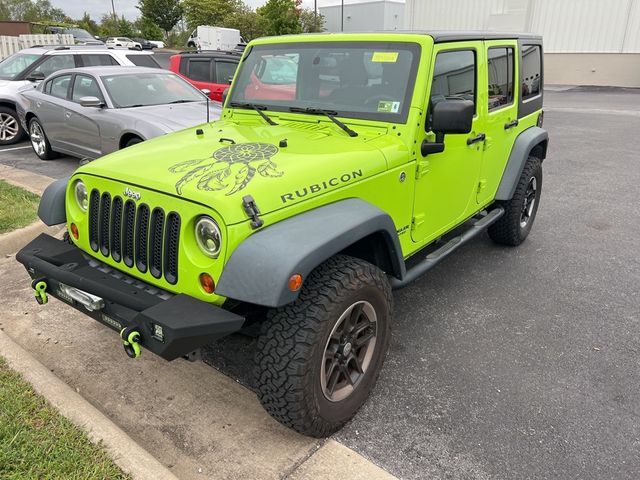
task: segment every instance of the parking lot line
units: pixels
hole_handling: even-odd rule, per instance
[[[25,146],[15,147],[4,149],[0,149],[0,152],[9,151],[20,150],[22,149],[33,148],[29,145]]]

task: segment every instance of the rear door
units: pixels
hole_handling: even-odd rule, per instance
[[[434,48],[430,86],[428,94],[427,117],[438,102],[446,100],[472,100],[476,107],[471,134],[447,134],[444,139],[445,148],[443,152],[429,155],[418,159],[414,212],[411,230],[414,242],[427,243],[437,238],[472,215],[477,208],[476,199],[477,184],[483,156],[484,110],[480,105],[486,97],[482,92],[483,81],[480,77],[484,55],[482,41],[436,44]],[[427,118],[424,136],[418,139],[418,145],[425,139],[435,142],[435,134],[431,130]]]
[[[518,113],[517,102],[519,85],[516,80],[518,69],[518,48],[516,40],[495,40],[484,42],[486,73],[485,78],[488,88],[488,95],[479,106],[486,118],[486,133],[485,148],[478,186],[477,203],[483,205],[489,203],[493,198],[497,189],[518,131]]]
[[[222,102],[222,93],[228,88],[232,81],[237,67],[237,62],[233,62],[226,60],[221,60],[215,60],[214,69],[214,82],[211,88],[211,94],[210,98]]]
[[[72,75],[70,73],[57,76],[46,82],[43,90],[43,94],[36,99],[35,113],[40,121],[51,144],[54,148],[66,148],[65,133],[65,120],[64,113],[70,87]]]

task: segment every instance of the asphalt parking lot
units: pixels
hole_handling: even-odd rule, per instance
[[[551,140],[544,171],[542,203],[530,238],[518,249],[496,247],[486,236],[466,246],[420,280],[395,294],[394,336],[385,367],[373,395],[353,421],[335,438],[399,477],[407,479],[438,478],[527,478],[636,479],[640,474],[640,262],[640,226],[636,207],[640,177],[636,140],[640,126],[640,91],[577,88],[547,90],[545,121]],[[251,387],[250,363],[252,339],[236,335],[209,347],[204,361]],[[0,148],[0,163],[58,178],[71,174],[78,161],[67,158],[46,162],[37,159],[27,144]]]

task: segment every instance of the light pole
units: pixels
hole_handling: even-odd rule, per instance
[[[317,0],[314,0],[314,32],[316,32],[320,29],[318,29],[317,16]]]
[[[117,20],[115,8],[114,1],[115,0],[111,0],[113,16],[115,22]]]
[[[344,32],[344,0],[341,0],[341,32]]]

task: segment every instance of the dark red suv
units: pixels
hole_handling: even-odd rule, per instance
[[[180,75],[199,89],[206,89],[210,90],[210,99],[222,102],[222,93],[229,87],[242,54],[242,51],[202,51],[200,52],[184,52],[171,56],[170,61],[170,70]]]

